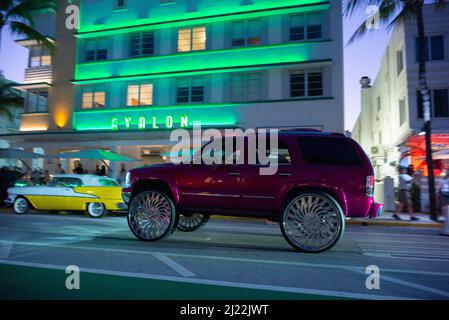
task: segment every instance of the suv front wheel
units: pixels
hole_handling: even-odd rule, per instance
[[[157,241],[165,238],[172,234],[177,225],[177,216],[174,204],[170,197],[163,192],[158,190],[146,190],[137,194],[132,200],[130,204],[127,217],[129,226],[134,235],[141,240],[150,241]]]
[[[344,231],[345,225],[345,221],[343,211],[336,200],[324,192],[308,192],[297,194],[289,199],[285,204],[280,225],[282,233],[288,243],[296,249],[303,252],[316,253],[322,252],[331,248],[337,243]]]

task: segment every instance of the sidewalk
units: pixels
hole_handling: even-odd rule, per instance
[[[347,224],[361,225],[365,225],[367,226],[371,225],[390,226],[396,226],[400,227],[404,226],[417,227],[438,228],[442,228],[444,222],[436,222],[430,219],[430,214],[424,214],[420,213],[414,214],[421,220],[417,221],[410,221],[410,216],[406,213],[400,213],[402,220],[397,220],[392,217],[393,212],[385,212],[382,216],[374,219],[360,218],[352,218],[346,221]]]

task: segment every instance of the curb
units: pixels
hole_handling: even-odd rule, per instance
[[[375,226],[380,226],[403,227],[411,227],[434,228],[442,228],[443,224],[442,223],[432,222],[427,222],[419,223],[421,222],[416,223],[416,222],[397,221],[367,220],[354,220],[353,219],[345,221],[348,225],[352,225]]]
[[[374,226],[380,226],[403,227],[412,227],[433,228],[442,228],[443,224],[434,222],[419,222],[395,221],[391,221],[367,219],[357,219],[353,218],[353,219],[346,220],[346,224],[351,225]],[[211,217],[211,220],[226,220],[255,221],[260,221],[262,218],[241,217],[225,216],[216,215]]]

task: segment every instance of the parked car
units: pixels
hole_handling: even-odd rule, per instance
[[[93,175],[62,174],[53,176],[50,182],[44,186],[34,186],[16,187],[8,189],[8,197],[6,201],[12,204],[15,213],[20,214],[25,214],[31,209],[43,211],[86,211],[91,217],[98,218],[104,216],[108,210],[113,211],[120,211],[126,209],[126,205],[123,203],[121,195],[121,187],[115,179]]]
[[[167,237],[177,228],[182,231],[193,231],[200,227],[213,214],[264,218],[279,222],[282,233],[289,244],[299,251],[308,252],[321,252],[329,249],[337,243],[344,231],[345,225],[345,217],[368,217],[373,218],[382,214],[384,207],[373,200],[375,182],[371,163],[362,149],[355,141],[341,134],[311,131],[299,131],[283,131],[279,132],[278,155],[279,165],[276,175],[259,175],[261,165],[247,164],[234,165],[224,164],[215,165],[199,164],[162,164],[130,170],[127,179],[127,187],[123,189],[123,199],[128,205],[128,222],[130,229],[137,238],[148,241],[156,241]]]

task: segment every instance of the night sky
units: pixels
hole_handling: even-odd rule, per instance
[[[352,130],[360,109],[360,88],[359,81],[362,76],[369,76],[374,80],[380,65],[382,55],[388,40],[388,36],[386,32],[376,30],[354,43],[345,47],[345,129]],[[14,38],[10,35],[9,30],[3,30],[0,52],[0,68],[6,77],[17,82],[22,82],[24,77],[24,70],[27,66],[28,56],[27,50],[21,46],[14,43]],[[346,43],[354,30],[363,20],[365,16],[363,13],[344,20],[344,35]]]

